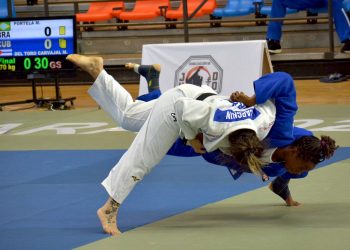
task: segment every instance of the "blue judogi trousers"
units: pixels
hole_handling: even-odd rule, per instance
[[[270,18],[280,18],[285,17],[286,13],[286,8],[301,10],[323,8],[328,8],[328,0],[273,0],[272,5],[271,13]],[[346,40],[350,38],[350,25],[348,17],[344,9],[342,4],[343,0],[333,0],[333,17],[337,34],[338,34],[339,39],[342,43]],[[268,27],[267,35],[266,39],[281,40],[282,32],[282,21],[270,21]]]

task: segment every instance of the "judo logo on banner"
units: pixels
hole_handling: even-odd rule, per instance
[[[175,74],[175,78],[174,87],[183,84],[193,84],[199,86],[204,85],[208,85],[218,93],[220,93],[222,89],[223,70],[211,55],[204,55],[202,56],[191,56],[176,70]]]

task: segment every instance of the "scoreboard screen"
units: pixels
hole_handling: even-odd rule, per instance
[[[45,73],[46,72],[58,72],[75,69],[73,64],[65,59],[68,54],[76,53],[76,21],[74,16],[46,17],[22,18],[0,19],[0,75],[4,76],[13,73],[20,73],[29,74],[35,72]]]

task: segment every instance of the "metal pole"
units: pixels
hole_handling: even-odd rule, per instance
[[[188,20],[188,13],[187,0],[183,0],[183,13],[184,19],[183,17],[184,29],[184,39],[186,43],[189,42],[189,37]]]
[[[197,6],[197,7],[194,11],[189,18],[191,20],[197,13],[207,2],[209,0],[203,0],[199,6]]]
[[[329,32],[329,47],[328,58],[334,58],[334,36],[333,19],[333,7],[332,0],[328,0],[328,14]]]
[[[7,5],[8,13],[8,17],[10,17],[11,18],[13,14],[12,11],[12,0],[7,0]]]
[[[32,80],[32,92],[33,102],[37,104],[37,100],[36,89],[36,83],[34,77]]]
[[[76,14],[80,12],[79,7],[79,6],[78,2],[74,2],[74,14]]]
[[[54,79],[55,81],[55,87],[56,101],[59,101],[61,98],[59,83],[58,76],[56,75]]]
[[[45,16],[49,16],[49,11],[48,0],[44,0],[44,10]]]

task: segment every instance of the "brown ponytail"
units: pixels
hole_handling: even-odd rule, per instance
[[[262,155],[264,148],[263,144],[258,138],[253,130],[245,129],[241,129],[231,133],[228,138],[231,146],[230,151],[231,154],[239,164],[247,165],[253,174],[260,175],[263,173],[261,169],[263,165],[260,159],[259,159]]]

